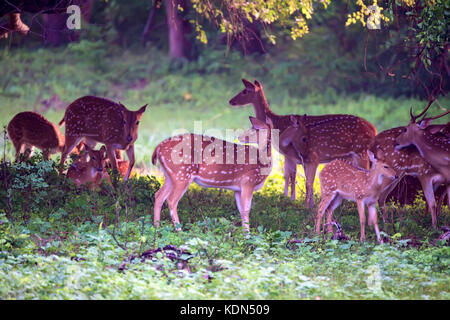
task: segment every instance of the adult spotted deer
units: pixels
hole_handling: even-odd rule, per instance
[[[102,181],[106,179],[110,184],[110,179],[108,174],[105,169],[106,153],[106,147],[102,146],[99,150],[95,150],[91,149],[88,145],[85,145],[85,149],[89,156],[89,161],[78,161],[72,164],[68,169],[66,177],[74,182],[78,186],[86,184],[89,184],[89,189],[93,189],[94,187],[98,187]]]
[[[398,178],[395,171],[382,161],[377,161],[371,151],[367,151],[372,165],[370,170],[357,167],[346,161],[337,159],[326,165],[319,175],[321,187],[321,201],[318,208],[315,227],[317,233],[320,234],[323,215],[326,213],[326,221],[328,225],[328,232],[332,232],[331,225],[333,211],[339,206],[344,199],[356,202],[360,220],[360,242],[365,241],[365,206],[368,206],[368,224],[374,226],[375,231],[378,242],[382,242],[379,230],[376,207],[378,199],[381,193],[393,180]]]
[[[402,133],[396,137],[397,149],[401,149],[410,145],[415,145],[422,157],[437,171],[442,174],[446,181],[446,183],[450,183],[450,139],[444,134],[438,132],[442,129],[446,130],[446,125],[434,125],[428,131],[427,129],[433,120],[440,118],[450,113],[450,110],[436,116],[426,118],[426,113],[434,100],[430,100],[426,108],[418,115],[415,117],[411,107],[410,112],[411,119],[409,124],[402,128]],[[418,120],[422,115],[423,115],[422,119]]]
[[[284,192],[287,197],[291,184],[291,199],[295,199],[295,187],[297,164],[302,164],[304,168],[306,177],[306,189],[305,204],[310,208],[314,207],[313,184],[319,163],[326,163],[338,158],[349,158],[358,166],[368,169],[369,165],[366,152],[377,132],[375,127],[367,121],[359,117],[343,114],[330,114],[317,116],[294,115],[303,125],[298,132],[303,135],[306,127],[309,139],[308,144],[313,153],[309,154],[303,154],[301,159],[298,154],[290,145],[284,146],[279,145],[279,152],[285,156],[285,187]],[[264,122],[266,117],[272,121],[274,129],[278,129],[281,133],[292,124],[291,115],[277,115],[269,108],[261,83],[255,80],[254,83],[242,78],[245,89],[232,98],[229,103],[233,106],[253,105],[256,117]]]
[[[249,232],[249,215],[251,206],[253,191],[261,189],[271,170],[271,131],[269,125],[255,118],[250,117],[253,132],[258,131],[258,148],[246,145],[240,145],[211,137],[193,134],[188,134],[170,138],[160,143],[156,148],[152,156],[152,162],[154,166],[158,160],[165,175],[165,183],[155,195],[154,214],[154,225],[159,226],[161,209],[166,198],[174,226],[178,228],[179,222],[177,211],[178,202],[193,181],[203,187],[234,190],[236,203],[242,219],[242,226]],[[250,136],[249,142],[255,142],[247,132],[245,136]],[[246,140],[241,136],[240,141]]]
[[[91,96],[86,96],[73,101],[67,108],[64,117],[59,124],[62,125],[65,121],[66,129],[66,143],[61,157],[60,172],[62,172],[64,163],[69,152],[82,140],[92,149],[98,143],[105,144],[108,157],[114,169],[117,170],[118,166],[115,154],[116,149],[126,150],[127,155],[130,163],[124,180],[128,179],[135,162],[134,147],[134,143],[138,136],[138,129],[139,121],[146,109],[146,104],[137,111],[130,111],[124,105],[102,98]]]
[[[32,150],[34,146],[42,150],[44,160],[49,160],[50,155],[58,152],[62,152],[66,139],[56,124],[52,123],[40,114],[33,112],[22,112],[15,115],[9,123],[7,128],[9,136],[16,150],[16,161],[19,160],[19,155],[27,149]]]
[[[436,203],[434,190],[441,184],[445,184],[446,180],[444,176],[436,170],[422,157],[417,149],[413,146],[400,149],[396,149],[396,139],[403,131],[403,127],[397,127],[381,132],[376,136],[373,144],[370,149],[376,155],[378,159],[386,163],[395,170],[398,176],[409,175],[417,177],[420,182],[432,219],[432,226],[437,229]],[[391,192],[400,180],[397,180],[386,189],[382,192],[379,198],[379,203],[383,216],[383,220],[386,221],[386,199]],[[450,192],[450,183],[447,187],[448,192]]]

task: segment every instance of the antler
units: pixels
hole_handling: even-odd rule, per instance
[[[429,101],[427,106],[426,107],[419,115],[415,116],[414,115],[412,111],[412,106],[410,109],[411,123],[415,123],[417,119],[423,115],[425,116],[426,113],[429,108],[433,102],[434,102],[435,98],[431,98]]]
[[[423,120],[429,121],[437,119],[444,116],[445,115],[450,113],[450,110],[447,110],[447,111],[439,115],[433,117],[425,118],[425,115],[424,118],[420,121],[425,121]]]

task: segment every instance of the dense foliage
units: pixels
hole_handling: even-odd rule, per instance
[[[6,189],[11,200],[11,208],[4,202],[0,202],[0,297],[4,299],[289,299],[381,299],[448,299],[450,250],[446,243],[435,239],[440,233],[432,230],[429,217],[423,213],[424,205],[420,200],[414,208],[395,209],[396,234],[388,224],[386,231],[388,243],[375,246],[373,232],[369,231],[369,241],[363,245],[358,243],[359,223],[356,210],[352,203],[336,210],[336,217],[352,240],[342,242],[316,237],[312,231],[313,217],[302,205],[303,201],[292,201],[282,196],[279,174],[269,179],[263,191],[255,195],[251,216],[252,235],[246,236],[242,230],[231,192],[191,188],[180,202],[179,212],[184,231],[176,233],[171,225],[167,209],[163,210],[163,225],[159,228],[152,227],[152,204],[154,192],[160,187],[154,176],[133,177],[128,186],[120,182],[114,190],[104,185],[99,193],[75,189],[64,180],[57,177],[53,162],[40,162],[38,156],[20,166],[2,162],[2,180],[11,182]],[[169,246],[174,246],[187,252],[180,257],[183,263],[171,260],[163,250],[147,259],[139,258],[150,250]],[[446,208],[440,218],[440,223],[447,224],[450,218],[450,213]],[[120,188],[131,190],[130,197],[124,195]],[[17,181],[30,181],[25,185]],[[45,176],[46,185],[41,179]]]

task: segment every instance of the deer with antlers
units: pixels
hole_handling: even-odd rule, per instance
[[[126,150],[129,161],[129,165],[124,180],[128,179],[135,162],[134,147],[134,143],[138,136],[138,131],[139,121],[146,109],[147,105],[145,105],[136,111],[130,111],[124,105],[102,98],[91,96],[86,96],[73,101],[67,108],[64,116],[59,124],[62,125],[65,121],[66,129],[66,142],[62,153],[60,167],[60,173],[62,172],[64,163],[68,154],[78,143],[84,139],[84,143],[93,149],[97,143],[105,144],[108,157],[114,169],[118,169],[115,149]]]
[[[63,134],[56,124],[52,123],[39,113],[31,112],[22,112],[15,115],[9,123],[7,128],[8,134],[16,150],[16,161],[19,160],[19,155],[27,149],[31,150],[27,154],[28,157],[33,148],[36,147],[42,150],[44,160],[49,160],[50,155],[62,151],[65,143],[65,138]]]
[[[310,208],[314,208],[313,185],[319,163],[326,163],[338,158],[344,158],[351,159],[356,165],[367,169],[369,165],[366,151],[372,142],[377,132],[375,127],[367,121],[359,117],[343,114],[331,114],[318,116],[280,115],[273,113],[268,104],[261,83],[255,80],[254,83],[242,78],[245,88],[228,102],[234,107],[252,104],[254,108],[256,118],[264,122],[266,118],[271,120],[274,128],[282,132],[292,124],[291,116],[296,117],[303,125],[300,131],[307,130],[309,139],[308,148],[314,152],[299,157],[297,152],[288,144],[284,146],[274,144],[275,147],[279,147],[279,152],[285,156],[285,187],[284,192],[287,197],[291,185],[291,199],[295,199],[295,187],[297,164],[302,164],[304,168],[306,177],[306,189],[305,204]]]
[[[66,177],[74,182],[78,186],[82,185],[89,184],[89,189],[93,189],[94,187],[98,187],[103,180],[107,180],[109,184],[111,182],[109,176],[105,169],[106,155],[106,147],[102,146],[99,150],[95,150],[91,149],[88,145],[84,145],[85,149],[89,157],[88,161],[81,160],[74,163],[68,169]]]
[[[179,220],[177,212],[177,204],[189,186],[193,182],[207,188],[219,188],[233,190],[235,195],[236,204],[241,216],[242,225],[249,233],[249,215],[251,207],[253,192],[262,188],[267,177],[271,170],[271,134],[270,125],[255,118],[251,117],[252,129],[239,137],[240,141],[258,142],[258,148],[247,145],[240,145],[211,137],[193,134],[187,134],[170,138],[160,143],[156,148],[152,156],[152,162],[154,166],[158,160],[165,175],[165,183],[155,195],[154,214],[154,225],[159,226],[162,204],[167,200],[170,213],[173,223],[178,230]],[[255,135],[250,133],[256,133],[257,138],[255,141]]]
[[[360,241],[365,242],[365,206],[368,206],[368,225],[373,225],[378,242],[382,242],[379,230],[377,212],[376,207],[379,196],[386,186],[392,184],[393,179],[398,179],[396,172],[385,163],[376,159],[371,151],[367,151],[369,158],[372,163],[370,170],[357,167],[346,161],[338,159],[333,161],[326,165],[319,175],[321,187],[321,200],[318,209],[315,226],[316,232],[320,235],[323,215],[326,213],[326,222],[328,225],[328,232],[332,233],[331,225],[333,212],[341,203],[344,199],[356,202],[358,210],[360,222]]]
[[[431,98],[427,106],[419,115],[415,116],[411,107],[410,114],[411,119],[409,124],[402,128],[402,132],[396,139],[397,144],[396,149],[401,149],[410,145],[415,145],[422,157],[437,171],[442,174],[446,181],[446,183],[450,183],[450,140],[445,134],[439,133],[439,131],[446,128],[447,124],[439,125],[435,125],[427,130],[433,120],[440,118],[450,113],[450,110],[433,117],[426,117],[426,113],[434,100]],[[422,119],[418,120],[422,115]]]
[[[408,147],[400,149],[396,148],[396,140],[399,135],[403,133],[403,127],[397,127],[381,132],[376,136],[373,144],[369,150],[376,154],[378,159],[386,163],[397,172],[398,176],[408,175],[417,177],[423,190],[427,205],[432,218],[432,226],[437,229],[437,209],[434,190],[440,185],[446,183],[445,176],[436,170],[423,158],[415,147]],[[383,220],[386,221],[386,200],[388,196],[400,180],[397,180],[386,189],[379,197],[379,203],[383,216]],[[447,185],[447,192],[450,192],[450,185]]]

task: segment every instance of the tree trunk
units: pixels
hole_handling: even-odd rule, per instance
[[[169,54],[171,58],[178,59],[189,58],[189,44],[185,37],[186,30],[185,28],[186,22],[181,18],[180,13],[178,9],[179,6],[185,8],[185,1],[181,0],[165,0],[165,5],[167,21],[169,33]]]
[[[74,40],[74,32],[66,27],[66,23],[68,18],[68,14],[43,14],[44,39],[44,44],[48,45],[57,46]]]

